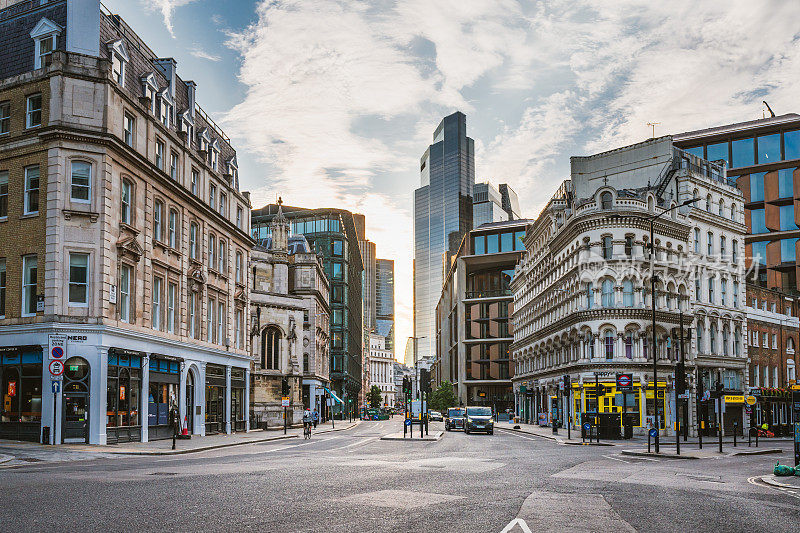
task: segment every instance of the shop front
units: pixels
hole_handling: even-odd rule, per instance
[[[149,363],[148,412],[148,440],[156,440],[172,438],[174,431],[170,414],[173,409],[177,410],[180,382],[180,359],[158,354],[152,354]]]
[[[231,373],[231,422],[232,430],[236,432],[246,431],[246,421],[245,400],[246,382],[245,369],[241,368],[232,368]]]
[[[225,403],[226,383],[225,366],[209,364],[206,367],[206,394],[205,429],[207,435],[221,433],[225,433],[226,412]]]
[[[0,413],[0,438],[5,439],[39,442],[42,413],[42,375],[43,371],[42,346],[24,346],[26,347],[0,348],[0,391],[3,401]]]
[[[106,426],[107,443],[112,444],[141,441],[142,435],[142,421],[140,415],[142,376],[142,365],[143,353],[116,348],[111,348],[108,355],[107,383]]]
[[[764,429],[766,423],[766,429],[777,437],[782,436],[789,436],[793,435],[791,407],[791,389],[759,387],[750,390],[750,395],[756,397],[757,403],[752,409],[751,420],[751,425]]]
[[[667,410],[666,382],[659,381],[657,400],[655,400],[652,384],[648,383],[644,390],[639,382],[635,380],[631,390],[624,395],[617,391],[616,382],[598,381],[602,391],[598,394],[594,382],[573,383],[573,404],[574,420],[583,422],[597,419],[598,424],[602,423],[609,433],[623,435],[625,426],[631,427],[635,434],[644,434],[647,429],[655,426],[656,410],[658,408],[659,429],[664,430],[668,427],[667,419],[670,415]],[[617,428],[608,427],[611,423]]]

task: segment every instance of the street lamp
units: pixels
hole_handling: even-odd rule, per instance
[[[681,207],[688,206],[698,201],[700,198],[692,198],[652,216],[646,218],[650,224],[650,260],[651,282],[651,299],[652,321],[652,344],[654,396],[655,427],[656,431],[655,438],[655,452],[659,454],[659,429],[660,427],[657,388],[657,347],[656,324],[656,296],[655,287],[657,278],[655,272],[654,223],[656,219]]]

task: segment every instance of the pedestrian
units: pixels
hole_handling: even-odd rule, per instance
[[[316,409],[314,409],[312,415],[312,417],[314,429],[316,429],[319,419],[319,414]]]

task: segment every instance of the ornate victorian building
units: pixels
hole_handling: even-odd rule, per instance
[[[672,380],[680,354],[681,324],[691,393],[689,414],[692,425],[696,419],[695,394],[698,375],[706,387],[721,381],[729,395],[741,394],[746,384],[746,337],[743,237],[745,232],[742,195],[725,177],[725,168],[674,148],[669,136],[589,157],[572,158],[572,177],[563,184],[525,235],[526,254],[515,270],[513,318],[514,388],[518,415],[527,420],[565,418],[566,401],[575,428],[579,428],[582,414],[589,413],[632,425],[635,433],[642,433],[659,408],[661,430],[672,431],[677,405]],[[691,206],[679,207],[654,220],[656,289],[656,347],[652,346],[650,218],[693,198],[700,199]],[[615,383],[615,373],[633,373],[633,392],[624,421]],[[721,402],[726,432],[743,426],[742,405]],[[702,402],[699,416],[709,424],[715,419],[714,402]],[[656,395],[652,375],[654,351],[659,369]],[[564,395],[559,390],[567,377],[569,387]],[[604,386],[598,395],[595,382]]]

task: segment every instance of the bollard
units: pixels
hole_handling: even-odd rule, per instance
[[[735,448],[737,445],[737,443],[738,423],[734,423],[733,445]]]
[[[648,454],[651,453],[651,437],[648,430]]]
[[[759,432],[757,427],[756,429],[756,447],[758,447],[759,443]]]
[[[751,447],[752,435],[753,430],[751,427],[748,432],[748,447]]]

